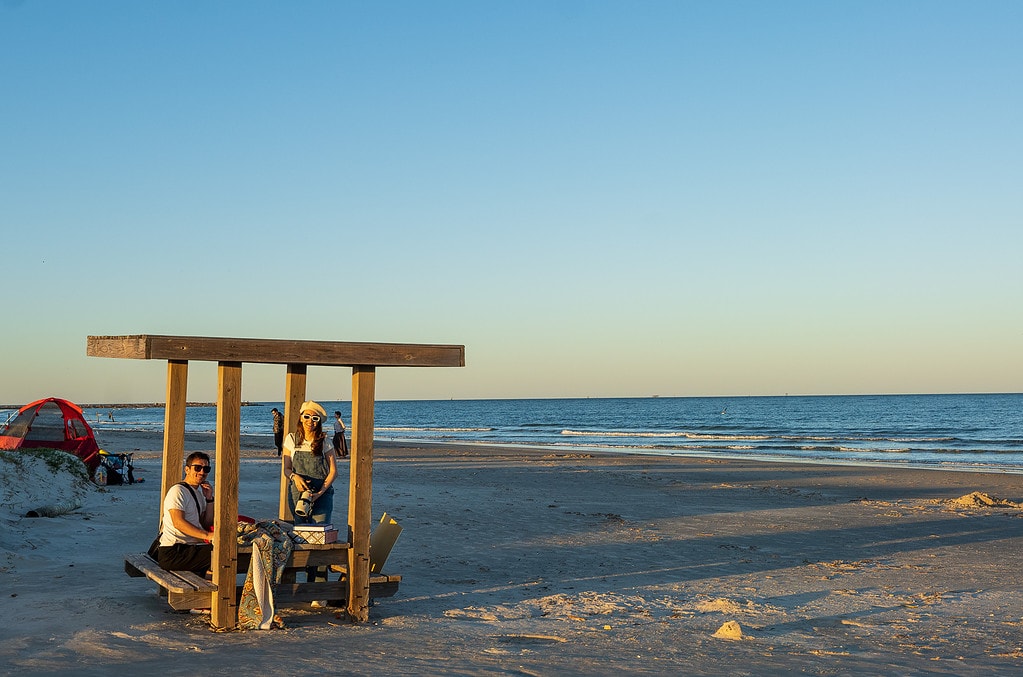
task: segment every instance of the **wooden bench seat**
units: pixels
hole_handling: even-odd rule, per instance
[[[217,585],[189,571],[169,571],[164,569],[146,553],[132,553],[125,556],[125,572],[131,577],[146,577],[155,582],[166,592],[170,606],[177,610],[210,607],[212,594],[218,590]]]

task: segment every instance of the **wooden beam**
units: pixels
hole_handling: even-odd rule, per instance
[[[302,364],[288,364],[286,374],[284,410],[284,433],[285,437],[295,429],[299,420],[301,404],[305,401],[307,378],[307,367]],[[279,508],[279,519],[292,522],[293,518],[290,508],[288,498],[289,484],[283,474],[283,457],[282,455],[280,477]]]
[[[203,337],[148,335],[129,335],[125,336],[89,336],[87,342],[87,356],[129,359],[151,359],[217,361],[354,367],[360,365],[422,367],[465,367],[464,346],[455,345],[378,343]]]
[[[210,623],[216,629],[234,629],[237,624],[236,580],[237,570],[237,527],[240,454],[241,384],[241,363],[223,361],[218,364],[218,384],[216,450],[216,477],[214,511],[213,555],[212,560],[213,582],[218,588],[213,597]]]
[[[184,441],[187,394],[187,377],[188,365],[187,361],[168,361],[167,394],[165,413],[164,440],[161,489],[158,516],[159,526],[162,530],[163,500],[171,486],[181,481],[184,461]]]
[[[351,547],[348,551],[348,584],[347,611],[352,621],[365,622],[369,616],[370,560],[370,540],[372,525],[372,480],[375,380],[375,367],[362,366],[353,368],[352,383],[352,416],[351,421],[352,439],[350,453],[349,524],[352,540]]]

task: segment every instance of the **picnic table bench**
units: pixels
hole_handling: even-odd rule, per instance
[[[348,543],[325,544],[296,544],[282,577],[274,592],[274,601],[277,607],[326,599],[340,604],[346,602],[348,593],[347,560]],[[131,577],[146,577],[158,584],[168,603],[175,610],[210,607],[213,595],[219,589],[216,584],[189,571],[169,571],[164,569],[146,553],[131,553],[124,556],[125,572]],[[391,597],[398,591],[401,575],[370,573],[370,598]],[[296,574],[310,566],[327,567],[331,572],[342,574],[338,580],[312,583],[296,581]],[[252,546],[238,546],[238,574],[247,574]],[[241,588],[236,587],[236,597],[240,596]]]
[[[131,577],[147,577],[160,585],[161,594],[166,593],[170,606],[176,610],[183,610],[208,607],[213,593],[217,592],[219,586],[189,571],[169,571],[164,569],[146,553],[133,553],[125,555],[125,572]]]

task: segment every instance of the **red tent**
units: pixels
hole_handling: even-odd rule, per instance
[[[81,408],[69,401],[52,397],[33,402],[22,407],[11,421],[0,428],[0,450],[13,450],[27,448],[51,448],[63,450],[78,456],[86,465],[91,476],[100,462],[99,448],[91,428],[85,420]]]

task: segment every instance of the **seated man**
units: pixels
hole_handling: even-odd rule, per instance
[[[175,571],[190,571],[204,577],[211,568],[212,546],[209,542],[210,534],[208,529],[213,523],[213,489],[207,478],[211,468],[209,456],[202,452],[194,452],[188,456],[185,467],[185,480],[170,488],[163,502],[162,532],[155,559],[163,569]]]

